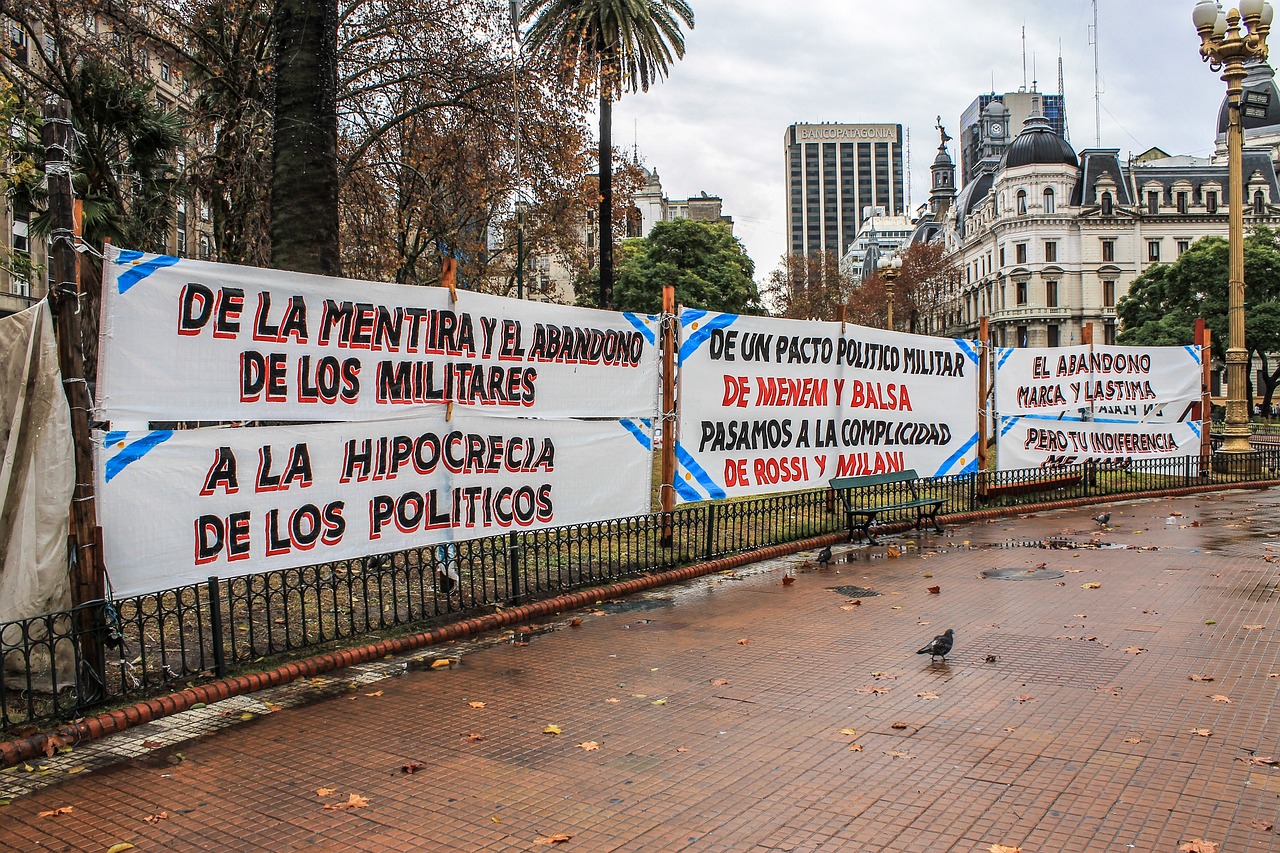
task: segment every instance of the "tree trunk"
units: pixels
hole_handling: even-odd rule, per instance
[[[271,200],[271,264],[275,268],[333,276],[340,275],[336,96],[337,82],[337,0],[276,0],[276,110],[272,157]]]
[[[607,309],[612,308],[614,269],[612,223],[612,180],[611,99],[608,85],[601,87],[599,130],[599,180],[600,202],[598,219],[600,262],[599,278],[600,308]]]

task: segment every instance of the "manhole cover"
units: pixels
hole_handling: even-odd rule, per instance
[[[1055,579],[1064,577],[1064,572],[1045,568],[1001,568],[982,571],[983,578],[1013,580],[1034,580]]]
[[[880,596],[881,593],[868,589],[857,586],[842,586],[827,588],[830,590],[851,598],[860,598]]]

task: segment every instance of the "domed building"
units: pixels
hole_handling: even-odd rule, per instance
[[[1077,150],[1042,117],[1033,115],[1007,144],[990,135],[971,179],[957,193],[937,176],[948,165],[935,159],[931,212],[919,220],[912,240],[942,240],[960,273],[960,284],[927,320],[926,331],[957,337],[977,337],[980,317],[989,319],[993,343],[1002,346],[1062,346],[1083,343],[1083,327],[1091,324],[1095,343],[1114,343],[1116,331],[1116,301],[1127,293],[1130,283],[1154,264],[1171,262],[1201,236],[1226,236],[1229,199],[1226,160],[1169,156],[1156,149],[1125,161],[1114,147]],[[1246,229],[1256,223],[1280,227],[1280,192],[1273,157],[1280,149],[1280,94],[1272,94],[1272,116],[1246,126],[1244,214]],[[1275,87],[1273,71],[1251,70],[1252,85]],[[983,115],[995,130],[1001,117]]]

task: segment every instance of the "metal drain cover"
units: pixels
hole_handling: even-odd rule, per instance
[[[846,586],[830,587],[829,590],[851,598],[860,598],[880,596],[881,593],[868,589],[857,586]]]
[[[983,578],[1011,580],[1041,580],[1063,578],[1065,573],[1058,570],[1043,568],[1001,568],[982,571]]]

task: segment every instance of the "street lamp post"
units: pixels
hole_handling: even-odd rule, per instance
[[[893,314],[894,304],[894,288],[903,264],[902,258],[895,252],[887,256],[881,257],[877,264],[877,268],[884,280],[887,298],[887,328],[891,330],[894,328]]]
[[[1245,346],[1243,212],[1244,200],[1242,158],[1243,134],[1241,116],[1241,102],[1246,61],[1256,59],[1266,60],[1268,53],[1266,41],[1274,11],[1266,0],[1240,0],[1239,8],[1224,12],[1214,0],[1199,0],[1193,10],[1193,21],[1201,40],[1201,58],[1226,82],[1228,102],[1229,239],[1228,348],[1226,354],[1228,388],[1222,453],[1245,453],[1251,451],[1250,407],[1246,397],[1248,354]]]

